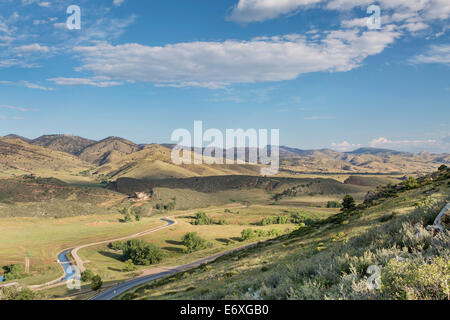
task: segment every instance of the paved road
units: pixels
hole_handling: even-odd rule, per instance
[[[173,267],[169,268],[165,271],[146,276],[141,277],[126,281],[106,290],[94,297],[89,300],[110,300],[137,286],[144,284],[150,281],[165,277],[172,274],[179,272],[188,270],[192,268],[197,267],[202,264],[213,261],[220,257],[233,252],[241,250],[246,249],[255,245],[254,243],[230,250],[205,258],[201,259],[185,265],[177,267]]]
[[[81,272],[83,272],[86,270],[83,260],[79,257],[78,252],[81,249],[102,244],[107,243],[118,241],[122,241],[136,238],[144,236],[163,229],[178,223],[178,221],[170,217],[160,219],[168,223],[166,225],[149,230],[135,234],[133,235],[115,239],[91,243],[74,248],[71,252],[72,256]]]
[[[29,287],[30,289],[35,290],[39,290],[55,286],[59,286],[65,283],[65,281],[73,277],[75,273],[67,272],[73,270],[71,267],[73,266],[67,258],[66,254],[70,251],[77,265],[81,272],[85,271],[84,262],[78,255],[78,250],[88,247],[102,244],[117,241],[121,241],[141,237],[148,234],[161,230],[178,223],[175,219],[171,217],[159,219],[168,223],[166,225],[155,228],[132,235],[116,239],[97,242],[84,245],[71,249],[63,251],[58,254],[58,261],[62,267],[64,271],[64,276],[41,285],[34,285]]]

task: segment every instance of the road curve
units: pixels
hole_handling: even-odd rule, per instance
[[[35,285],[29,286],[30,289],[35,290],[39,290],[61,285],[68,279],[74,276],[67,273],[68,267],[73,265],[66,259],[61,259],[62,255],[65,257],[68,252],[71,252],[77,266],[80,270],[80,272],[84,272],[86,269],[84,266],[84,261],[79,257],[78,252],[81,249],[88,247],[102,244],[117,241],[121,241],[125,240],[132,239],[146,235],[169,227],[178,223],[179,222],[172,217],[167,217],[159,219],[168,223],[166,225],[155,228],[138,233],[133,235],[122,237],[117,239],[109,240],[102,241],[79,246],[73,249],[67,249],[63,251],[58,254],[58,262],[61,266],[65,274],[59,278],[43,284],[39,285]]]
[[[91,298],[90,300],[110,300],[137,286],[141,285],[147,282],[154,280],[183,271],[196,267],[200,266],[202,264],[213,261],[220,257],[236,251],[243,250],[256,245],[257,244],[253,243],[240,247],[216,254],[212,256],[195,261],[188,264],[176,267],[168,267],[166,271],[161,272],[150,275],[138,277],[121,283],[113,287],[109,288],[101,293]]]
[[[80,270],[80,272],[84,272],[86,270],[83,260],[79,257],[78,252],[80,250],[89,247],[111,242],[128,240],[144,236],[152,233],[170,227],[168,226],[177,225],[178,221],[171,217],[166,217],[159,220],[167,222],[167,225],[162,226],[145,231],[132,235],[110,240],[96,242],[76,247],[76,248],[72,249],[71,254],[74,259],[76,264]]]

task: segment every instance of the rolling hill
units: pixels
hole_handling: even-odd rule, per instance
[[[22,140],[18,139],[0,138],[0,174],[6,176],[28,174],[32,173],[38,175],[49,176],[57,176],[61,174],[76,174],[83,170],[91,168],[89,164],[70,154],[54,150],[39,146],[32,145]]]
[[[171,150],[158,144],[153,144],[142,147],[139,151],[121,157],[111,158],[96,170],[96,174],[103,174],[108,176],[112,179],[126,177],[140,179],[153,179],[182,178],[202,176],[234,175],[238,174],[259,175],[260,170],[260,166],[235,164],[231,165],[208,165],[204,164],[198,165],[176,165],[172,163],[171,156]]]
[[[87,162],[100,166],[106,163],[112,162],[132,153],[137,152],[140,148],[139,146],[132,142],[122,138],[116,137],[109,137],[100,141],[93,143],[86,147],[78,154],[79,158]]]
[[[435,219],[450,200],[450,173],[448,168],[420,180],[412,189],[404,185],[388,186],[381,189],[377,201],[365,202],[355,209],[342,212],[309,224],[301,223],[296,230],[274,239],[259,242],[252,247],[223,256],[211,262],[152,281],[132,289],[121,296],[122,300],[179,300],[347,300],[448,300],[448,282],[450,263],[449,210],[442,218],[442,224],[437,229]],[[241,240],[242,244],[255,243],[259,238],[243,238],[244,232]],[[378,270],[378,277],[370,270]]]
[[[60,151],[72,154],[77,155],[88,146],[94,143],[96,141],[87,139],[80,137],[69,135],[45,135],[30,141],[31,144],[48,148],[53,150]]]

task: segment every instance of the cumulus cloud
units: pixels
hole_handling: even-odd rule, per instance
[[[421,54],[416,56],[411,59],[411,62],[416,64],[429,63],[438,63],[450,65],[450,45],[437,45],[430,47],[430,48],[425,54]]]
[[[371,141],[369,145],[371,147],[391,149],[400,151],[419,152],[426,151],[438,153],[446,153],[450,152],[450,143],[440,140],[431,139],[427,140],[390,140],[384,137],[380,137]]]
[[[281,15],[289,13],[297,10],[301,7],[315,4],[320,2],[323,0],[240,0],[234,8],[229,20],[242,23],[257,22],[275,18]]]
[[[359,148],[361,148],[361,144],[353,144],[346,141],[344,141],[340,143],[332,143],[331,146],[332,149],[341,152],[346,152],[355,150]]]
[[[114,7],[115,6],[120,6],[126,1],[124,0],[113,0]]]
[[[312,72],[339,72],[351,70],[359,66],[368,56],[380,53],[401,34],[387,26],[383,31],[371,31],[361,32],[357,30],[331,31],[320,41],[309,40],[303,36],[294,34],[286,36],[266,38],[258,38],[247,41],[229,40],[222,42],[192,42],[172,44],[161,46],[147,46],[133,43],[113,46],[107,43],[102,43],[92,46],[81,46],[74,48],[75,53],[81,57],[83,64],[78,70],[91,71],[97,75],[123,81],[153,82],[159,85],[221,87],[235,83],[249,83],[290,80],[297,78],[299,75]]]
[[[240,0],[233,8],[230,20],[243,23],[262,21],[275,18],[285,14],[294,13],[299,10],[320,6],[325,9],[342,11],[349,10],[356,8],[366,8],[375,2],[372,0]],[[447,0],[379,0],[375,3],[381,7],[383,11],[387,11],[391,14],[395,15],[397,19],[401,17],[414,16],[420,17],[425,20],[433,20],[437,19],[442,20],[446,19],[450,17],[450,2]],[[388,20],[395,19],[395,17],[389,17],[383,14],[383,19],[387,18]]]
[[[450,140],[445,138],[444,139],[412,140],[397,140],[389,139],[384,137],[380,137],[372,140],[368,143],[368,146],[374,148],[389,149],[397,151],[412,152],[417,153],[425,151],[436,153],[450,153]],[[330,147],[334,150],[342,152],[352,151],[359,148],[364,146],[361,144],[356,144],[346,141],[339,143],[332,143]]]
[[[40,44],[34,43],[36,44],[25,45],[17,47],[14,49],[17,51],[25,53],[30,53],[41,52],[46,53],[50,51],[50,48],[46,46],[41,46]]]

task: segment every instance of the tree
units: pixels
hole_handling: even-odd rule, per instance
[[[19,264],[13,264],[3,267],[4,271],[4,275],[5,281],[9,281],[17,279],[23,278],[25,274],[25,270],[23,265]]]
[[[249,240],[255,237],[255,233],[253,229],[244,229],[241,233],[241,241],[244,241]]]
[[[208,245],[207,241],[200,237],[197,232],[187,232],[183,237],[183,243],[186,247],[184,251],[187,253],[191,253],[195,251],[201,250],[207,247]]]
[[[356,209],[356,207],[354,199],[351,195],[347,195],[343,198],[342,207],[342,211],[344,212],[348,212],[352,211]]]
[[[414,177],[409,177],[403,182],[408,191],[409,190],[414,189],[418,187],[419,185],[417,181]]]
[[[125,261],[125,265],[123,269],[124,272],[128,272],[135,271],[137,269],[135,265],[134,265],[132,260],[130,259],[129,259]]]
[[[102,287],[103,283],[103,282],[100,276],[98,275],[96,275],[92,277],[90,286],[92,290],[97,291]]]
[[[123,255],[122,257],[124,261],[131,259],[132,263],[136,265],[148,265],[158,263],[164,258],[164,252],[158,247],[153,244],[148,243],[142,240],[133,239],[127,241],[123,246]]]
[[[449,168],[445,165],[441,165],[438,169],[440,171],[444,171],[448,169]]]
[[[81,273],[81,281],[83,282],[87,282],[91,280],[94,276],[94,273],[90,270],[89,269],[85,270],[85,271]]]

